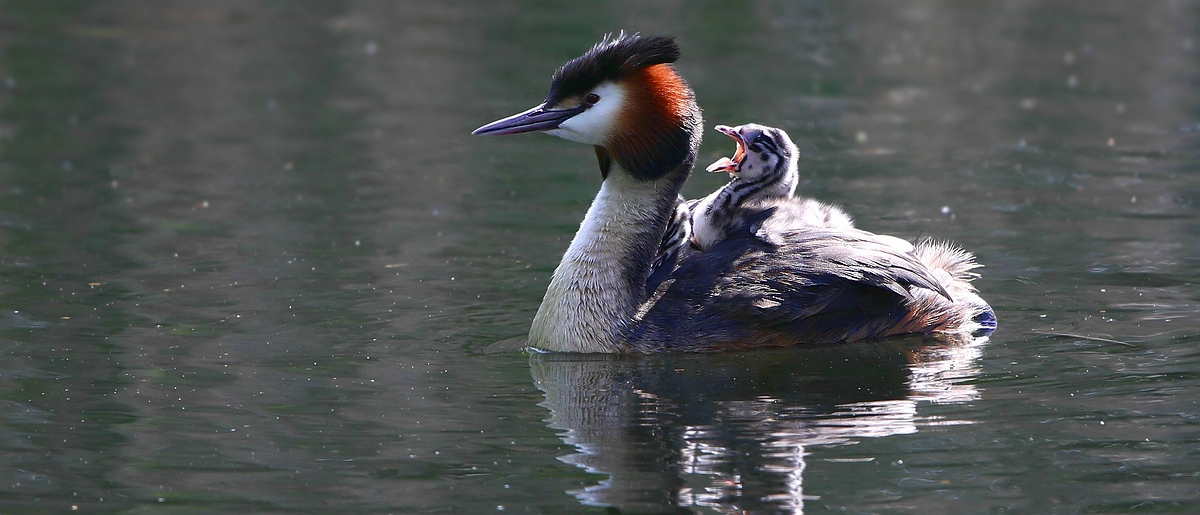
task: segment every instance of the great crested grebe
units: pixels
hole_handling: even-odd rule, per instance
[[[528,346],[545,351],[622,353],[627,352],[698,351],[817,342],[838,342],[907,333],[965,333],[994,327],[995,315],[969,284],[975,264],[970,254],[946,245],[925,242],[908,252],[869,232],[795,224],[784,208],[761,209],[706,252],[683,252],[657,288],[648,288],[653,261],[676,209],[679,193],[695,162],[702,133],[701,113],[690,87],[671,65],[681,53],[673,38],[621,34],[607,38],[554,72],[546,101],[526,111],[482,126],[473,133],[499,135],[538,131],[594,146],[603,183],[555,272],[530,330]]]
[[[742,207],[756,205],[763,207],[772,202],[786,202],[802,224],[820,227],[848,229],[854,228],[852,219],[840,208],[811,199],[793,197],[799,179],[798,172],[799,150],[783,130],[756,124],[748,124],[735,127],[719,125],[715,129],[735,139],[737,147],[733,158],[723,157],[705,169],[710,172],[728,172],[732,178],[729,183],[703,199],[691,211],[691,245],[698,250],[706,250],[725,237],[729,230],[742,225],[740,216],[753,212]]]

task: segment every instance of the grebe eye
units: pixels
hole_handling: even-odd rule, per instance
[[[584,102],[590,105],[594,105],[600,101],[600,96],[594,93],[590,93],[585,96]]]

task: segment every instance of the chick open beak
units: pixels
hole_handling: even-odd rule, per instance
[[[737,147],[733,158],[723,157],[718,160],[707,167],[705,170],[711,173],[721,172],[734,173],[738,171],[738,167],[746,155],[745,144],[737,130],[731,127],[718,124],[715,128],[719,131],[729,136],[735,140]]]

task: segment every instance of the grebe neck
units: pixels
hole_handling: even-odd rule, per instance
[[[630,349],[624,337],[635,326],[638,309],[646,300],[645,284],[667,224],[674,211],[675,200],[690,170],[691,162],[656,180],[647,181],[634,178],[614,163],[586,214],[580,227],[554,273],[542,303],[534,318],[529,337],[529,346],[537,350],[564,352],[619,352]]]

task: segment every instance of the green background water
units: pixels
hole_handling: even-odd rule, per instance
[[[96,2],[0,1],[0,513],[469,513],[686,512],[1011,513],[1184,513],[1200,510],[1200,321],[1200,216],[1200,5],[1195,2],[668,2]],[[948,345],[918,338],[738,354],[576,359],[513,351],[599,181],[590,149],[545,136],[471,138],[470,129],[538,103],[556,66],[616,29],[677,35],[685,54],[677,67],[695,89],[708,124],[757,122],[786,128],[803,150],[802,193],[844,205],[864,229],[906,237],[926,235],[958,241],[987,266],[977,284],[1002,323],[990,340]],[[694,198],[719,187],[721,178],[700,174],[685,189]],[[709,130],[702,165],[733,149]]]

